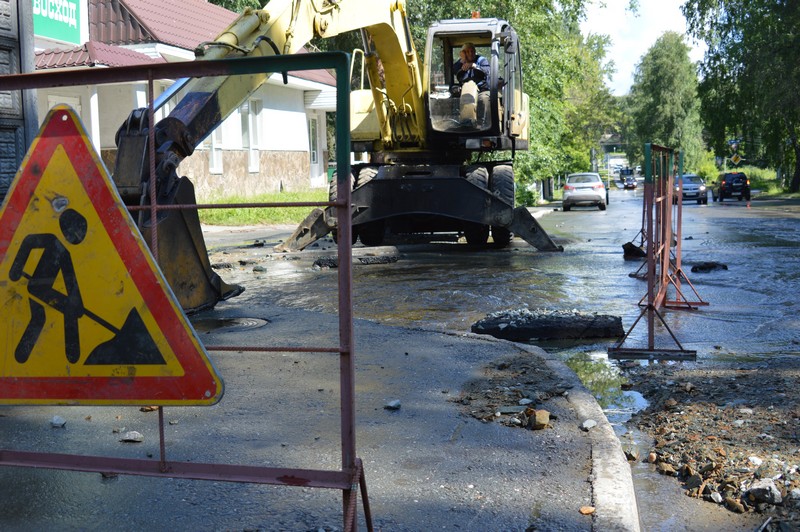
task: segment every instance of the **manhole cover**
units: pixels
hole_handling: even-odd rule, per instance
[[[267,320],[256,318],[203,318],[192,322],[193,326],[198,333],[220,332],[238,332],[261,327],[267,324]]]

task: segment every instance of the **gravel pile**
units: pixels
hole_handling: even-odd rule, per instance
[[[628,458],[647,460],[662,474],[674,477],[681,483],[686,495],[720,505],[734,512],[758,512],[764,515],[764,530],[800,530],[800,369],[800,361],[787,358],[766,363],[744,364],[708,369],[696,364],[652,364],[648,366],[635,365],[624,371],[631,385],[651,403],[647,409],[636,414],[629,422],[653,437],[653,444],[647,456]]]

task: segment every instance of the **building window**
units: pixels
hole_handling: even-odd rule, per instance
[[[316,118],[312,118],[308,120],[309,142],[309,148],[312,166],[318,164],[318,134],[317,132],[318,122]]]
[[[209,158],[209,172],[215,174],[221,174],[223,170],[223,160],[222,137],[222,124],[216,127],[209,137],[210,141]]]
[[[259,154],[260,122],[262,103],[260,100],[250,100],[242,105],[240,109],[242,138],[242,146],[248,153],[248,168],[249,172],[259,172]]]

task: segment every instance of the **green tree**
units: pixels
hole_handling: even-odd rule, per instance
[[[727,140],[743,139],[741,153],[751,162],[762,160],[773,165],[793,167],[789,191],[800,192],[800,94],[797,89],[800,78],[800,64],[797,60],[797,51],[800,47],[800,5],[797,1],[753,0],[688,0],[683,8],[692,35],[706,42],[708,48],[701,69],[703,79],[700,85],[702,111],[711,145],[719,156],[730,156]]]
[[[697,78],[696,67],[689,58],[689,48],[682,35],[674,32],[665,32],[644,55],[634,74],[634,81],[628,103],[632,120],[632,141],[628,146],[628,160],[641,160],[641,151],[643,144],[648,142],[674,148],[680,148],[684,153],[684,166],[691,169],[702,159],[704,151],[700,118],[700,102],[697,92]]]
[[[260,9],[262,6],[263,2],[259,0],[210,0],[210,3],[223,7],[231,11],[238,13],[242,12],[245,8]]]
[[[586,40],[579,34],[574,34],[571,50],[573,55],[575,68],[565,88],[564,106],[566,127],[560,143],[564,152],[564,167],[560,170],[565,173],[591,170],[590,154],[593,149],[600,153],[600,141],[604,134],[610,132],[619,120],[618,107],[604,80],[609,68],[604,62],[609,40],[607,36],[590,35]]]

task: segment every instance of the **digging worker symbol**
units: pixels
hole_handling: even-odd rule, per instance
[[[15,357],[18,363],[26,363],[45,325],[46,314],[42,302],[63,314],[65,349],[66,358],[71,363],[77,363],[80,357],[80,346],[78,320],[85,312],[70,253],[68,249],[54,233],[29,234],[23,241],[11,267],[9,275],[11,281],[17,281],[24,275],[28,280],[28,287],[30,311],[30,320],[15,351]],[[83,241],[87,232],[87,221],[81,214],[72,209],[66,209],[60,214],[59,223],[62,234],[68,244],[77,245]],[[24,268],[33,251],[41,249],[41,255],[31,276],[24,272]],[[58,290],[55,286],[59,273],[63,281],[64,293]]]

